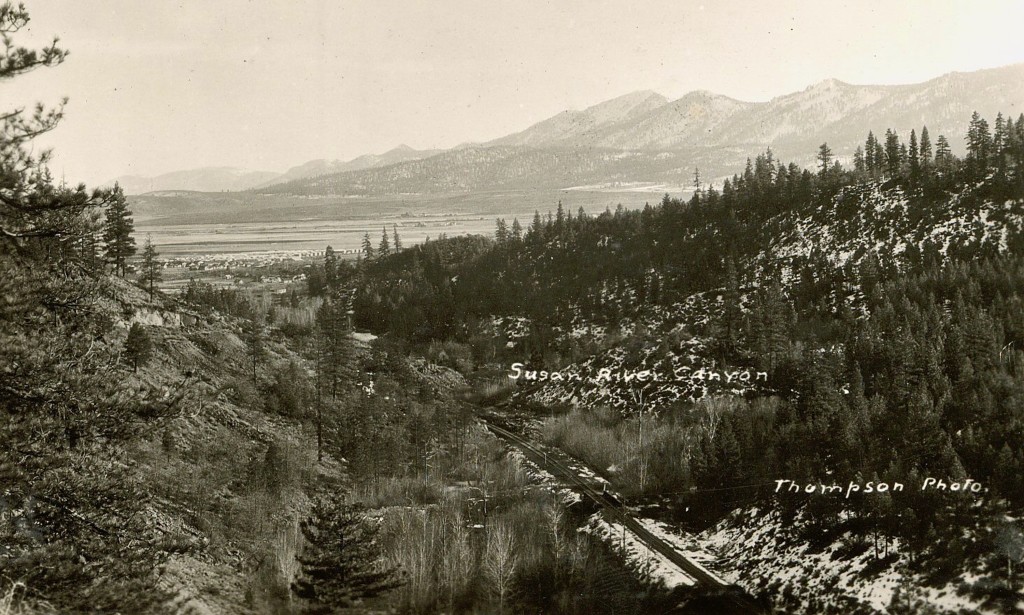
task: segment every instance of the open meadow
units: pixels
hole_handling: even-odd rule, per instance
[[[263,252],[304,252],[321,251],[329,244],[338,252],[352,254],[360,248],[364,234],[369,233],[376,247],[384,225],[391,233],[396,226],[404,246],[411,246],[442,235],[492,234],[496,218],[519,219],[525,230],[536,212],[554,212],[560,200],[567,211],[576,212],[582,207],[588,214],[594,215],[621,204],[629,210],[660,202],[664,193],[652,186],[652,191],[614,192],[610,191],[556,190],[429,195],[348,198],[338,197],[315,198],[257,194],[242,192],[207,193],[178,191],[158,192],[129,197],[139,236],[150,235],[162,257],[171,258],[203,255]]]

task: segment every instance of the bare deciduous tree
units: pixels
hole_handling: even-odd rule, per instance
[[[486,576],[491,583],[491,587],[498,600],[499,612],[503,612],[505,602],[508,598],[516,571],[518,562],[515,540],[512,528],[504,523],[496,523],[489,531],[484,558],[484,568]]]

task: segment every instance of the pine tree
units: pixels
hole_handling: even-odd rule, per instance
[[[927,167],[931,164],[932,158],[932,146],[927,126],[923,126],[920,139],[920,157],[922,166]]]
[[[884,173],[886,166],[886,160],[885,151],[881,142],[876,139],[874,146],[874,154],[875,168],[874,173],[877,177]]]
[[[509,232],[507,226],[507,224],[503,218],[498,218],[496,221],[495,240],[500,245],[507,243],[509,236]]]
[[[916,182],[920,179],[921,167],[919,153],[918,143],[915,131],[912,128],[910,135],[910,139],[908,153],[908,161],[911,179]]]
[[[338,282],[338,258],[332,246],[328,245],[325,250],[324,261],[324,282],[328,288],[334,288]]]
[[[397,229],[397,225],[393,223],[393,249],[395,253],[400,253],[403,249],[402,243]]]
[[[1001,172],[1005,172],[1008,152],[1011,140],[1009,127],[1011,124],[1006,121],[1001,112],[997,114],[993,130],[992,141],[992,155],[995,165]]]
[[[142,326],[138,323],[133,323],[129,330],[124,349],[124,356],[131,363],[134,372],[137,372],[139,366],[145,364],[149,359],[152,353],[152,343],[148,334]]]
[[[980,173],[988,164],[992,146],[992,138],[987,121],[975,110],[972,115],[967,134],[965,138],[967,142],[967,160],[976,173]]]
[[[944,135],[939,135],[936,143],[935,156],[935,165],[938,170],[943,171],[947,171],[951,169],[953,164],[953,157],[949,143]]]
[[[243,330],[243,340],[246,346],[246,353],[251,363],[253,387],[258,386],[257,375],[257,368],[265,359],[268,353],[264,339],[264,334],[262,324],[255,319],[246,320]]]
[[[1010,134],[1011,138],[1011,150],[1018,167],[1024,167],[1024,113],[1021,113],[1018,117]]]
[[[152,302],[156,283],[162,280],[161,268],[162,264],[158,259],[158,255],[152,243],[151,236],[147,235],[142,254],[142,263],[141,280],[148,292],[150,300]]]
[[[350,333],[349,320],[349,304],[346,296],[336,290],[327,297],[317,313],[317,324],[320,334],[318,338],[316,367],[317,371],[317,441],[318,459],[322,459],[324,439],[323,404],[323,395],[328,392],[333,402],[349,386],[355,382],[357,375],[356,353]]]
[[[373,248],[369,233],[365,233],[362,243],[362,254],[365,262],[370,263],[376,259],[376,252]]]
[[[886,172],[890,178],[898,177],[902,165],[901,154],[901,148],[898,136],[891,129],[887,129],[885,137],[884,154]]]
[[[817,159],[819,163],[819,176],[824,177],[828,172],[831,166],[832,156],[832,151],[826,143],[822,143],[819,148]]]
[[[875,157],[877,142],[873,132],[869,131],[865,144],[864,152],[865,161],[865,165],[868,171],[873,175],[875,174],[878,168],[878,164]]]
[[[389,567],[382,562],[376,524],[366,519],[364,510],[357,505],[343,504],[334,499],[319,497],[314,502],[310,516],[301,523],[301,530],[306,542],[305,550],[298,557],[300,572],[292,587],[296,595],[309,603],[308,613],[332,613],[358,604],[365,599],[380,595],[400,586],[397,569]]]
[[[514,218],[511,229],[511,239],[517,242],[522,240],[523,231],[521,226],[518,220],[518,218]]]
[[[859,174],[864,174],[868,168],[865,159],[864,149],[859,145],[855,150],[853,158],[854,166],[855,171]]]
[[[390,244],[388,235],[386,227],[382,227],[382,234],[381,239],[378,250],[378,253],[381,258],[387,257],[391,252]]]
[[[111,200],[107,208],[103,238],[105,243],[105,254],[108,262],[112,264],[115,272],[123,278],[126,274],[126,267],[128,259],[135,254],[136,250],[135,240],[132,234],[134,230],[134,223],[127,205],[127,201],[120,186],[115,184],[111,197]]]
[[[532,222],[527,232],[527,238],[536,243],[544,240],[544,225],[540,214],[538,210],[535,210],[535,214]]]

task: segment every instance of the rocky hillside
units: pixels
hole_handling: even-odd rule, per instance
[[[1020,608],[1020,604],[986,598],[985,588],[991,565],[976,561],[969,567],[947,575],[941,583],[929,582],[929,575],[916,567],[898,542],[883,538],[872,543],[860,531],[841,527],[824,536],[816,529],[802,533],[803,524],[799,518],[792,520],[759,509],[738,510],[697,537],[701,545],[715,553],[727,569],[724,574],[752,593],[766,593],[778,597],[775,606],[791,613],[855,612],[872,613],[1008,613]],[[990,541],[999,540],[997,533],[971,528],[965,531],[973,543],[985,549]]]

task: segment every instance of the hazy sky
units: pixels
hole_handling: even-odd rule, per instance
[[[24,45],[58,35],[71,54],[65,64],[0,84],[4,105],[70,97],[65,122],[43,142],[56,149],[52,169],[70,181],[103,182],[123,173],[148,175],[201,166],[234,166],[279,172],[313,158],[349,158],[405,144],[418,148],[445,147],[502,136],[568,108],[582,108],[634,90],[652,89],[674,99],[694,89],[706,89],[744,100],[766,100],[832,76],[855,84],[915,83],[955,70],[973,70],[1024,61],[1020,32],[1024,11],[1022,0],[990,1],[688,1],[378,0],[26,0],[33,22],[15,41]]]

